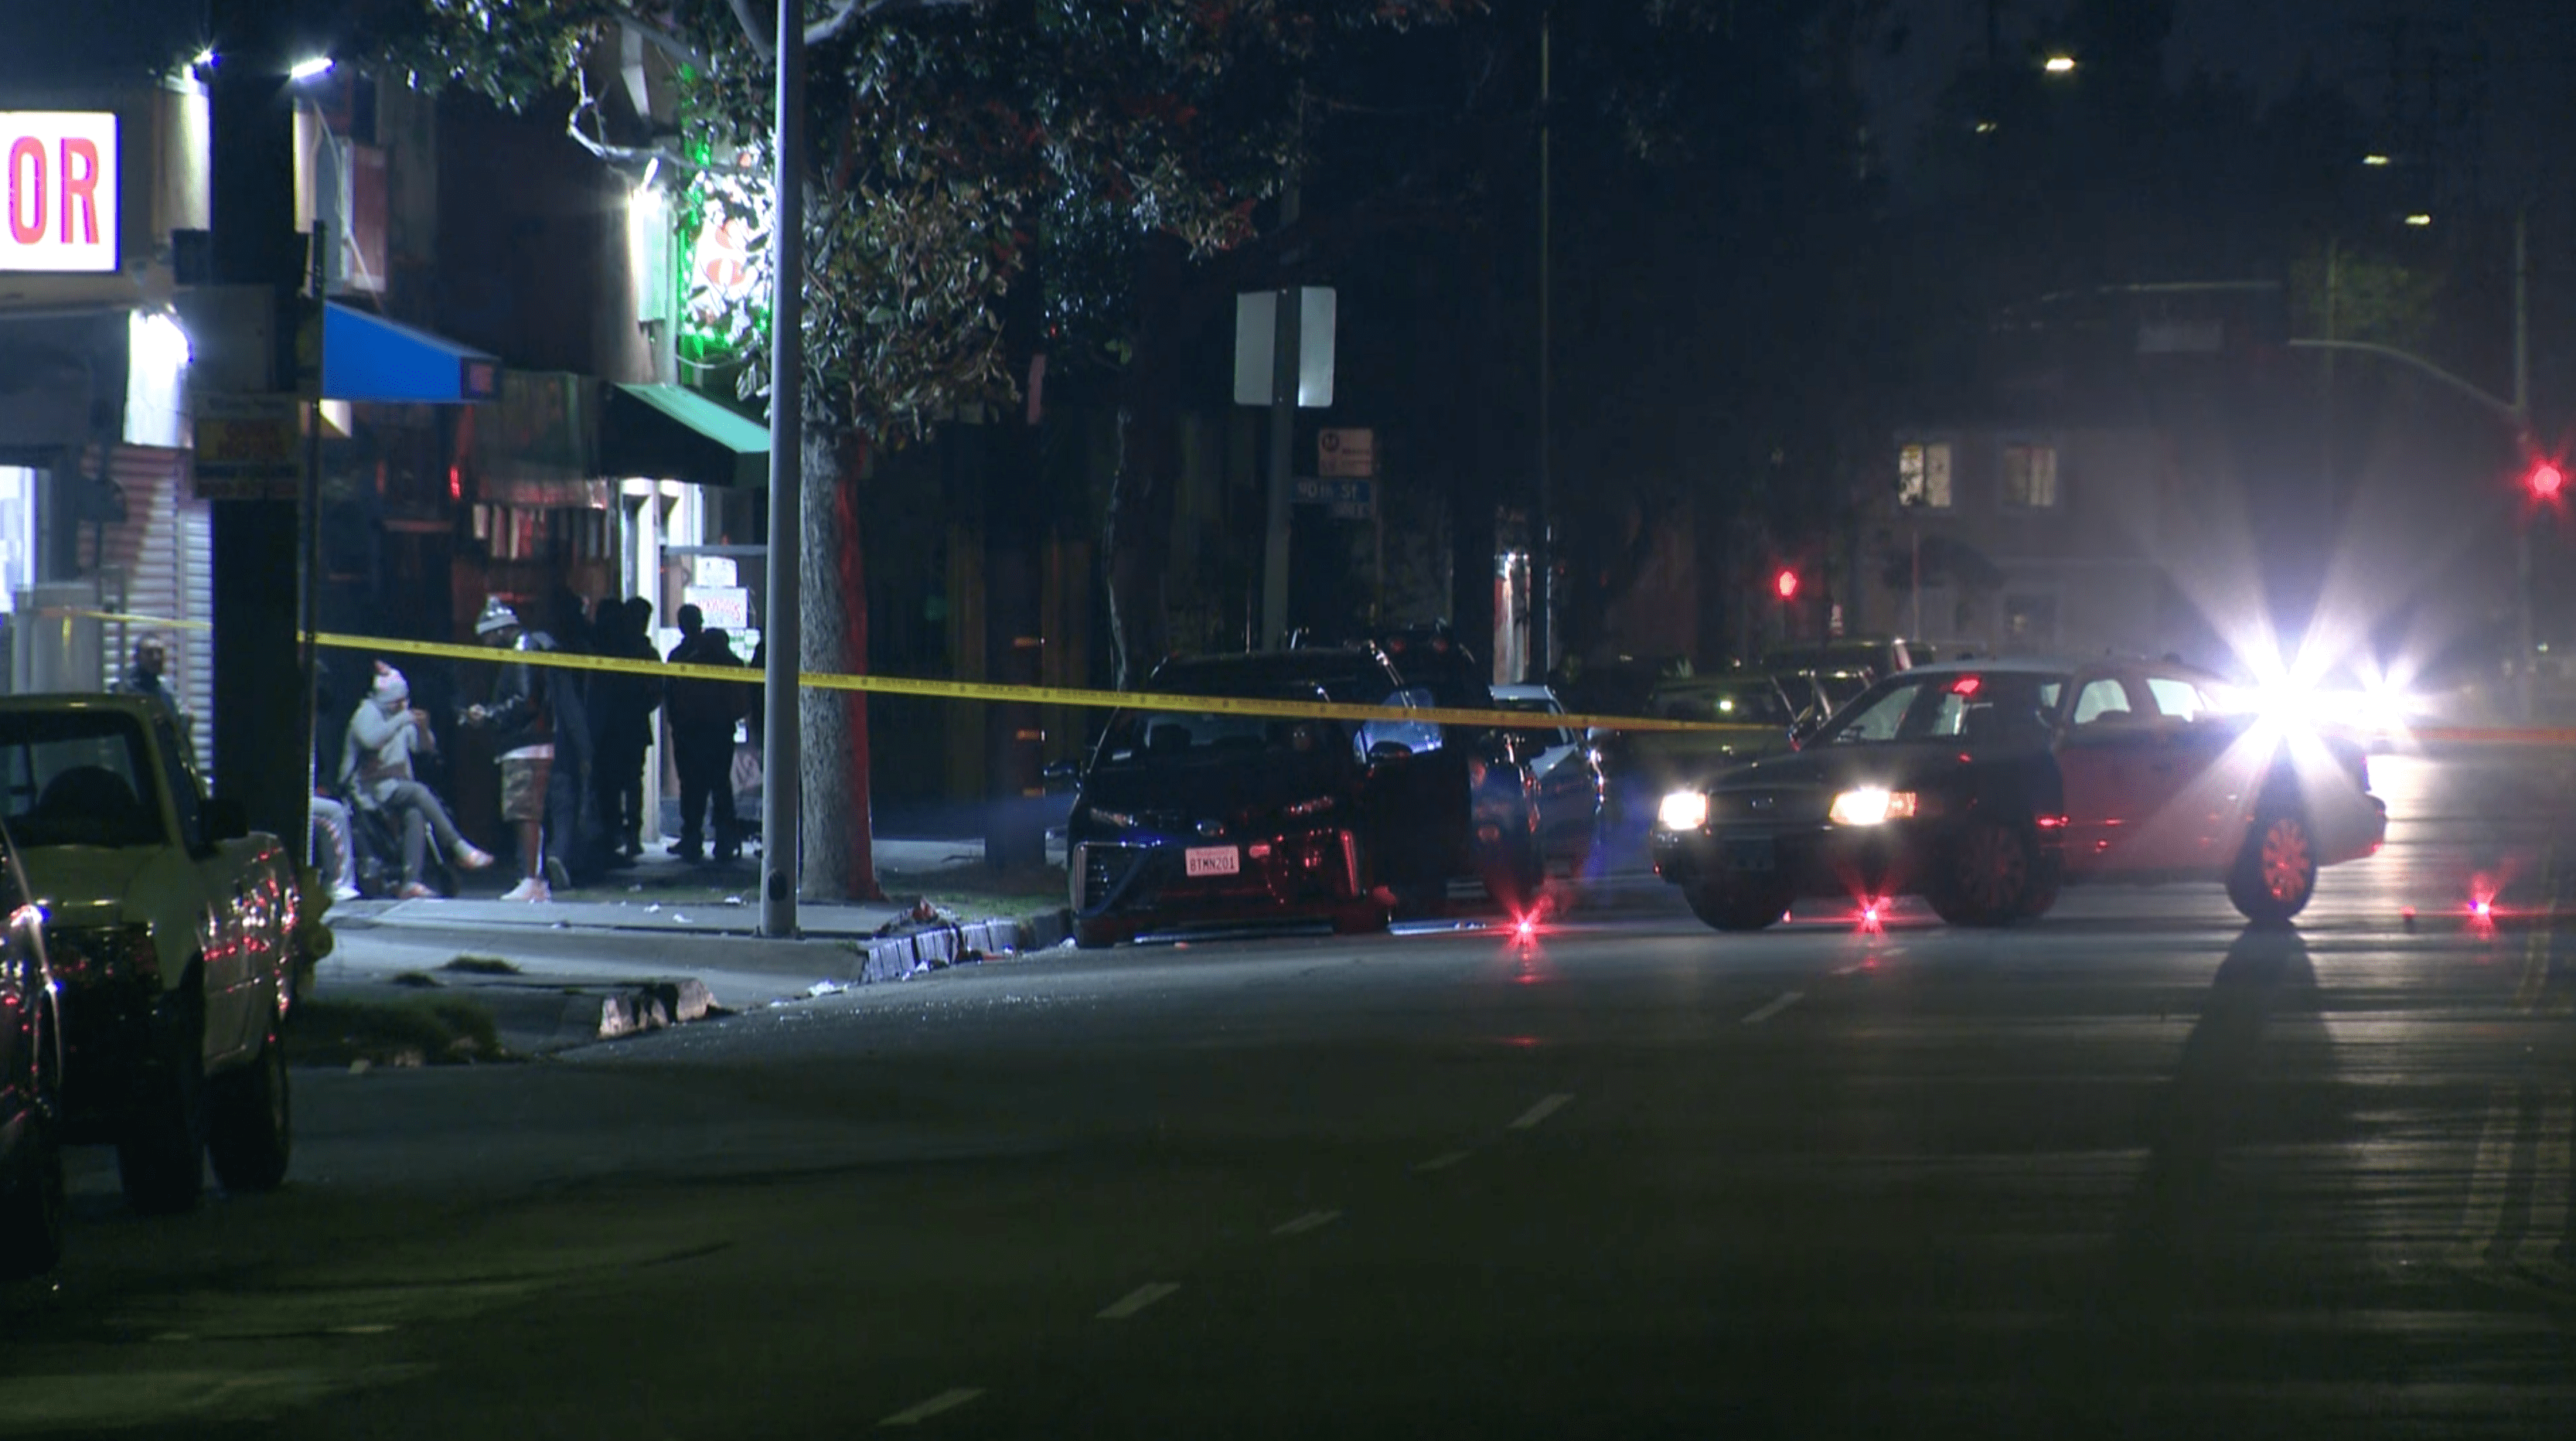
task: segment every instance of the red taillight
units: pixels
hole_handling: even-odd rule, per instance
[[[1951,688],[1951,693],[1964,697],[1976,695],[1981,685],[1981,677],[1974,675],[1967,675],[1957,680]]]

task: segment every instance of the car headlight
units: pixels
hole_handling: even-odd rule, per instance
[[[1708,800],[1705,794],[1697,791],[1675,791],[1664,796],[1658,808],[1658,824],[1665,829],[1679,832],[1699,829],[1707,822]]]
[[[1334,796],[1327,794],[1291,804],[1283,808],[1283,814],[1292,818],[1303,818],[1322,814],[1332,809],[1336,803]]]
[[[1091,819],[1101,825],[1118,830],[1130,830],[1137,828],[1138,820],[1134,814],[1094,806],[1089,813]]]
[[[1832,801],[1828,818],[1834,825],[1873,826],[1895,819],[1910,819],[1917,814],[1918,798],[1915,792],[1870,787],[1840,792]]]

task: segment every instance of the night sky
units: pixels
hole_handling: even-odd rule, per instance
[[[2340,86],[2369,114],[2383,114],[2389,90],[2391,21],[2406,21],[2416,76],[2428,46],[2463,62],[2483,49],[2489,90],[2481,152],[2488,199],[2509,199],[2567,179],[2576,157],[2576,105],[2566,92],[2576,69],[2576,4],[2568,0],[2176,0],[2168,73],[2178,82],[2200,71],[2243,78],[2269,99],[2289,91],[2304,72]],[[1884,151],[1902,177],[1917,131],[1956,64],[1983,48],[1988,0],[1894,0],[1892,21],[1911,31],[1899,54],[1875,54],[1864,70]],[[2064,11],[2065,4],[2000,0],[2005,54],[2017,53],[2032,40],[2041,22]]]

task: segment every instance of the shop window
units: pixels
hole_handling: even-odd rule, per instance
[[[2054,444],[2014,443],[2004,446],[2002,460],[2002,501],[2008,508],[2053,509],[2059,504],[2057,452]]]
[[[1899,451],[1898,499],[1902,506],[1949,510],[1953,503],[1951,447],[1946,441],[1902,444]]]

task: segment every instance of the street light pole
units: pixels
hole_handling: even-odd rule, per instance
[[[783,2],[777,6],[777,70],[775,90],[771,417],[763,728],[762,935],[782,938],[796,935],[801,848],[800,662],[801,658],[801,457],[804,165],[804,8]]]
[[[1552,262],[1552,7],[1542,11],[1540,45],[1538,191],[1539,218],[1538,237],[1537,475],[1538,510],[1535,546],[1536,574],[1529,678],[1544,681],[1551,670],[1556,643],[1556,525],[1552,462],[1551,362],[1552,318],[1550,274]]]
[[[2516,210],[2513,237],[2513,383],[2512,406],[2518,440],[2527,454],[2530,450],[2530,429],[2527,316],[2528,288],[2527,209]],[[2520,717],[2526,724],[2534,719],[2536,708],[2535,679],[2536,655],[2534,627],[2532,526],[2538,522],[2536,514],[2517,526],[2518,697]]]

